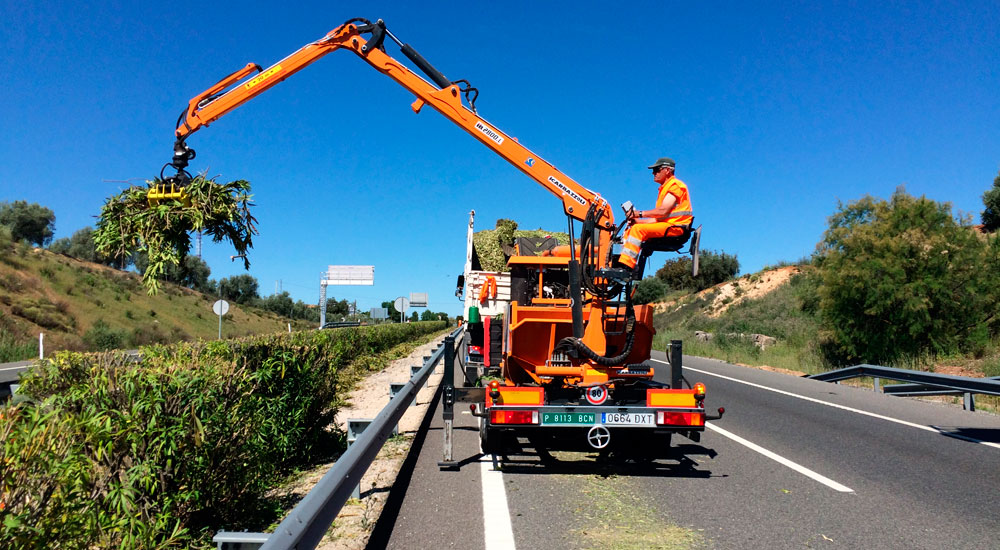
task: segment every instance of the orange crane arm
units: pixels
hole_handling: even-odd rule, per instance
[[[470,103],[473,109],[464,106],[460,93],[478,92],[470,87],[462,89],[457,82],[449,81],[408,45],[402,43],[386,29],[382,20],[372,23],[355,18],[338,27],[319,40],[308,44],[265,70],[252,63],[232,74],[190,100],[187,108],[178,121],[173,166],[181,172],[195,153],[184,144],[186,138],[329,53],[342,48],[353,52],[378,71],[388,76],[416,96],[412,109],[417,113],[427,104],[456,124],[562,200],[566,214],[578,220],[586,220],[589,208],[594,207],[597,229],[614,231],[614,218],[609,203],[598,194],[581,185],[476,113],[474,109],[474,96]],[[403,53],[435,82],[430,82],[384,52],[382,43],[386,35],[397,43]],[[362,34],[371,34],[367,40]]]

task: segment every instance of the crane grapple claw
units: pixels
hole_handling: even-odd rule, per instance
[[[191,201],[190,196],[186,193],[182,184],[173,178],[169,178],[166,180],[160,180],[151,184],[149,191],[147,193],[147,199],[151,207],[157,206],[161,201],[168,200],[175,200],[180,202],[185,206],[191,206]]]

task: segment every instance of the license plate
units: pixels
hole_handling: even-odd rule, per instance
[[[594,425],[596,417],[594,413],[570,413],[542,412],[541,424],[575,424]]]
[[[630,413],[608,412],[602,414],[602,423],[608,425],[654,425],[654,413]]]

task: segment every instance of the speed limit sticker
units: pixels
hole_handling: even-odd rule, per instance
[[[608,394],[607,388],[601,384],[597,386],[593,386],[587,389],[586,394],[586,398],[589,403],[593,405],[601,405],[607,400]]]

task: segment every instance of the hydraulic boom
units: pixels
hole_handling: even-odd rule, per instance
[[[432,66],[413,48],[397,39],[386,27],[382,19],[372,23],[363,19],[351,19],[321,38],[307,45],[266,69],[252,62],[228,76],[192,99],[178,120],[172,165],[182,181],[189,161],[194,158],[194,151],[185,144],[188,137],[326,55],[340,49],[351,51],[378,71],[390,77],[417,97],[410,107],[417,113],[426,105],[435,109],[562,200],[566,215],[581,221],[585,220],[589,209],[595,208],[598,227],[604,230],[614,229],[614,217],[608,203],[598,194],[581,185],[479,115],[475,110],[475,100],[479,92],[464,80],[451,81]],[[387,37],[398,45],[402,53],[434,82],[428,81],[385,53],[384,41]],[[468,102],[468,108],[462,101],[463,94]]]

